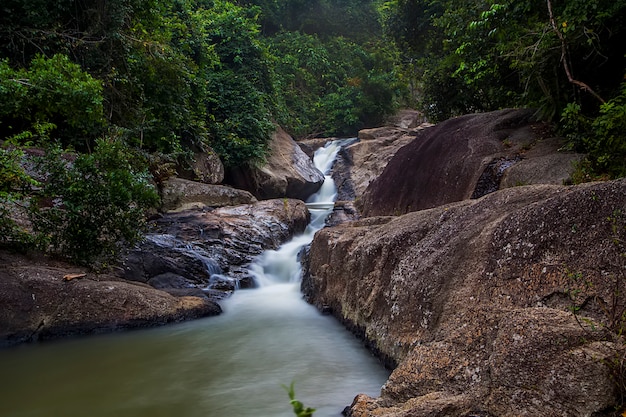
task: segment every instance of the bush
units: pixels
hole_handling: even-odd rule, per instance
[[[89,148],[89,143],[82,142],[86,138],[93,138],[101,133],[104,125],[103,108],[102,83],[83,71],[65,55],[58,54],[49,59],[42,56],[35,57],[31,63],[29,69],[12,70],[7,60],[0,61],[0,118],[2,122],[0,133],[6,137],[10,137],[22,145],[26,140],[39,145],[46,136],[42,132],[48,133],[54,129],[64,145],[79,148]]]
[[[582,114],[580,105],[573,103],[568,104],[562,114],[561,121],[562,130],[569,141],[571,147],[588,153],[588,160],[579,166],[579,171],[586,171],[584,176],[579,175],[581,180],[588,180],[605,177],[610,178],[617,178],[626,176],[626,83],[623,83],[619,95],[600,106],[599,114],[595,117],[589,117]]]
[[[29,191],[32,186],[37,184],[36,181],[29,176],[18,163],[24,155],[20,150],[0,149],[0,245],[6,246],[17,249],[25,249],[32,243],[32,239],[29,233],[14,220],[15,214],[22,209],[20,201]]]
[[[149,183],[147,171],[139,156],[119,141],[111,140],[99,140],[94,153],[75,156],[64,155],[58,146],[50,147],[39,163],[39,167],[46,177],[42,192],[31,206],[30,217],[42,249],[52,252],[80,264],[96,268],[104,266],[117,257],[123,247],[134,243],[140,238],[145,220],[145,210],[157,204],[158,198],[153,186]]]

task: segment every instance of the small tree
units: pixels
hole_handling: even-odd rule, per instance
[[[60,147],[56,146],[50,148],[39,164],[41,170],[46,176],[41,193],[31,205],[30,217],[43,249],[58,254],[75,262],[96,268],[104,266],[116,258],[125,244],[132,244],[140,238],[146,209],[155,206],[158,200],[156,192],[148,180],[149,176],[140,158],[121,142],[114,140],[98,140],[94,153],[77,155],[74,160],[63,155]]]

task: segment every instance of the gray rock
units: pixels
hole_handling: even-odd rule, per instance
[[[307,299],[323,311],[329,311],[361,337],[388,364],[396,367],[378,399],[359,395],[348,414],[354,417],[449,416],[487,415],[498,416],[590,416],[614,406],[618,400],[608,365],[619,356],[622,343],[608,329],[619,309],[609,312],[605,306],[623,306],[626,300],[622,241],[626,240],[625,218],[618,213],[626,207],[626,180],[575,186],[537,185],[508,188],[482,197],[394,217],[373,217],[321,230],[313,240],[302,286]],[[579,305],[579,320],[569,309]]]
[[[558,154],[545,124],[533,120],[534,111],[528,109],[518,110],[509,109],[483,114],[471,114],[448,120],[432,127],[414,133],[416,138],[394,154],[382,173],[369,184],[359,204],[363,216],[396,215],[435,207],[452,202],[480,196],[508,186],[543,183],[563,183],[573,171],[572,161],[578,159],[581,155],[569,154]],[[495,175],[485,175],[497,165]],[[379,137],[378,132],[368,136]]]
[[[231,187],[219,185],[206,184],[174,177],[167,180],[163,183],[161,188],[162,204],[162,210],[166,212],[174,212],[187,210],[195,208],[215,207],[219,207],[253,203],[257,200],[247,191],[235,189]]]
[[[260,199],[267,199],[287,197],[304,200],[317,191],[321,186],[324,180],[324,175],[314,167],[313,162],[284,130],[279,127],[272,137],[270,144],[270,154],[264,164],[256,166],[239,167],[231,170],[229,180],[235,187],[247,190]]]
[[[122,278],[172,288],[189,288],[212,289],[222,293],[218,298],[230,295],[236,286],[243,287],[254,286],[246,267],[263,251],[276,248],[295,234],[304,231],[309,220],[309,213],[304,203],[298,200],[278,199],[258,202],[253,204],[219,208],[208,212],[194,210],[167,214],[154,221],[152,229],[145,240],[129,253],[122,265]]]

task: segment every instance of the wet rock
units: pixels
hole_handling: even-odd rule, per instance
[[[297,143],[298,145],[309,158],[313,159],[315,152],[320,148],[324,147],[326,143],[338,139],[338,138],[331,137],[329,138],[317,138],[298,140]]]
[[[267,199],[287,197],[304,200],[320,188],[324,180],[324,175],[314,167],[313,162],[284,130],[279,127],[270,140],[270,153],[265,164],[261,166],[252,166],[236,168],[229,171],[228,182],[238,188],[248,190],[259,199]]]
[[[108,332],[131,328],[148,327],[221,313],[220,306],[204,297],[175,297],[146,285],[124,281],[111,274],[97,274],[40,256],[31,258],[0,251],[0,305],[0,347],[22,343],[78,335]],[[65,281],[62,276],[69,274],[85,274],[84,278]]]
[[[263,201],[253,204],[219,208],[211,211],[194,210],[167,214],[153,222],[151,231],[143,242],[127,256],[122,265],[122,277],[129,280],[151,283],[167,283],[172,288],[191,287],[214,290],[222,296],[230,294],[237,286],[241,288],[255,286],[246,268],[254,258],[267,249],[274,249],[297,233],[303,232],[309,222],[309,213],[304,203],[298,200],[280,199]]]
[[[506,170],[521,160],[520,156],[516,156],[511,158],[503,157],[497,158],[493,160],[486,166],[477,182],[474,190],[470,198],[475,199],[496,191],[500,188],[502,178]]]
[[[220,185],[214,185],[191,181],[179,178],[169,178],[161,185],[162,210],[166,212],[171,212],[182,211],[197,208],[220,207],[244,204],[249,204],[255,202],[256,198],[246,191]]]
[[[626,302],[623,278],[623,248],[615,242],[626,240],[626,219],[620,214],[626,207],[626,180],[576,186],[536,185],[503,189],[474,200],[468,200],[394,217],[371,217],[318,231],[311,246],[302,286],[307,299],[321,310],[329,311],[361,337],[388,363],[397,365],[379,398],[358,396],[348,414],[355,417],[494,415],[498,416],[590,416],[614,406],[618,400],[608,364],[620,354],[621,341],[608,331],[613,315],[601,306],[622,305]],[[572,304],[580,307],[578,319],[571,313]]]
[[[179,275],[169,272],[157,275],[149,279],[147,283],[154,288],[161,289],[169,288],[174,289],[180,289],[189,288],[190,286],[189,282],[185,278]]]

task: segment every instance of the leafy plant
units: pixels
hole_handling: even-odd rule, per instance
[[[98,140],[93,154],[65,155],[59,146],[50,146],[38,167],[46,176],[41,192],[31,205],[30,217],[42,249],[63,256],[77,263],[96,268],[103,266],[115,259],[125,245],[133,244],[140,238],[146,210],[156,205],[158,198],[139,155],[132,151],[118,140]]]
[[[103,108],[102,83],[81,69],[79,65],[72,63],[66,55],[56,54],[51,59],[38,55],[32,61],[28,69],[12,69],[6,59],[0,61],[0,133],[7,137],[11,137],[13,142],[20,144],[28,143],[43,144],[51,131],[55,131],[56,136],[60,138],[65,146],[86,147],[81,138],[93,138],[101,132],[104,125]]]
[[[312,417],[314,412],[317,410],[309,407],[304,407],[303,403],[295,399],[295,393],[294,384],[293,380],[289,387],[283,385],[283,387],[287,392],[290,399],[290,402],[293,408],[294,414],[298,417]]]
[[[23,212],[24,210],[23,198],[29,193],[32,187],[39,184],[31,176],[26,173],[19,163],[23,156],[23,152],[17,149],[10,149],[0,148],[0,245],[5,245],[12,248],[25,249],[32,243],[32,237],[25,228],[17,223],[14,218],[16,213]]]

